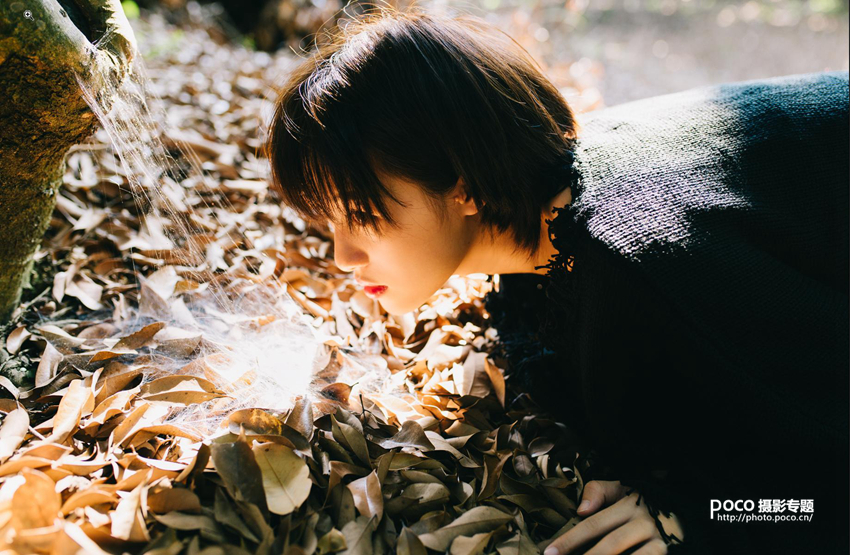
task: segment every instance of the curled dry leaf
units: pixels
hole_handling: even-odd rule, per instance
[[[48,341],[36,371],[35,382],[35,387],[43,387],[52,381],[56,376],[58,365],[64,356]]]
[[[156,334],[167,325],[163,322],[157,322],[147,325],[138,331],[122,338],[111,348],[118,350],[135,350],[144,346],[150,342]]]
[[[472,509],[462,515],[450,524],[432,532],[419,535],[419,539],[426,547],[439,551],[446,551],[454,539],[460,536],[472,536],[479,533],[491,531],[513,519],[510,515],[488,506],[480,506]]]
[[[8,335],[6,339],[5,346],[6,350],[12,355],[16,354],[21,347],[32,334],[27,330],[25,326],[19,326]]]
[[[90,388],[86,386],[82,380],[73,380],[69,385],[68,390],[63,397],[56,414],[53,419],[53,432],[45,440],[62,443],[75,431],[83,414],[92,410],[94,402],[94,396]]]
[[[333,438],[353,452],[360,461],[366,465],[371,465],[365,438],[362,431],[347,423],[339,421],[332,414],[331,417]]]
[[[426,451],[435,450],[434,446],[425,434],[425,432],[419,424],[412,420],[408,420],[403,423],[402,427],[397,434],[390,438],[378,440],[377,443],[383,447],[389,449],[397,447],[414,447]]]
[[[8,413],[3,420],[2,427],[0,427],[0,463],[5,462],[17,449],[21,445],[29,427],[29,416],[26,410],[18,404],[18,408]]]
[[[355,506],[362,516],[373,517],[379,522],[383,515],[383,510],[384,506],[381,485],[376,472],[374,471],[364,477],[353,481],[347,486],[351,492],[354,500]]]
[[[149,541],[150,537],[142,512],[142,497],[147,487],[147,481],[144,481],[135,488],[121,500],[116,508],[111,514],[111,533],[113,537],[134,542]]]
[[[288,445],[297,450],[309,450],[309,442],[303,435],[270,413],[261,409],[241,409],[231,413],[227,420],[230,431],[237,434],[243,431],[250,437],[261,436],[264,441],[270,436],[278,436],[285,441],[281,442],[277,440],[273,440]]]
[[[341,382],[337,382],[328,385],[321,389],[321,393],[325,398],[345,404],[348,403],[350,394],[352,390],[352,386]]]
[[[314,428],[313,423],[314,418],[312,405],[309,398],[305,396],[300,396],[296,401],[294,406],[286,418],[285,423],[289,426],[296,430],[303,436],[309,440],[312,437]]]
[[[469,537],[465,536],[457,536],[452,542],[449,551],[450,555],[479,555],[483,554],[492,536],[492,532],[482,532]]]
[[[45,324],[37,328],[38,332],[53,346],[63,354],[71,354],[78,348],[85,344],[87,340],[72,336],[62,329],[57,326],[50,324]]]

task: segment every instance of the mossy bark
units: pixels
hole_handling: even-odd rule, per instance
[[[71,146],[82,141],[93,132],[96,119],[86,103],[77,80],[81,78],[95,94],[100,105],[107,106],[111,100],[104,95],[129,73],[135,47],[133,34],[117,0],[29,0],[25,1],[3,0],[0,4],[0,156],[0,322],[5,321],[18,305],[22,288],[28,279],[34,255],[48,226],[64,171],[66,153]]]

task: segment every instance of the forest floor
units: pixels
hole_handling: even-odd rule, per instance
[[[506,384],[502,361],[488,355],[498,337],[480,301],[494,283],[482,276],[452,279],[419,310],[399,317],[388,315],[333,263],[331,233],[307,226],[269,191],[262,142],[277,84],[296,61],[288,54],[271,55],[232,45],[214,29],[200,24],[175,30],[156,18],[134,22],[146,68],[137,67],[137,80],[89,141],[72,149],[57,206],[21,308],[0,333],[0,413],[0,543],[7,553],[351,553],[539,553],[555,535],[578,522],[575,509],[586,464],[563,434],[564,425],[548,419]]]

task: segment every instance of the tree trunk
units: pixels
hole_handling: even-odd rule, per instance
[[[111,100],[98,92],[110,90],[106,85],[121,80],[128,74],[135,50],[135,39],[118,0],[0,0],[0,323],[4,322],[19,304],[22,287],[27,283],[35,253],[47,228],[64,173],[65,155],[71,146],[84,140],[93,132],[96,118],[85,102],[77,80],[77,75],[94,90],[100,104],[108,105]]]

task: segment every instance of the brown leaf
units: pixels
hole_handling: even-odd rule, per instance
[[[65,521],[63,525],[62,530],[64,536],[75,545],[63,546],[57,545],[56,553],[76,553],[74,554],[84,553],[87,555],[109,555],[109,553],[99,547],[97,543],[90,538],[80,527],[77,523]]]
[[[492,385],[494,391],[499,401],[503,408],[505,407],[506,395],[506,389],[504,376],[501,369],[490,362],[489,358],[485,357],[484,360],[484,365],[486,373]]]
[[[474,351],[470,351],[463,363],[458,393],[462,395],[470,395],[478,397],[484,397],[488,395],[490,391],[489,379],[487,375],[485,362],[487,358],[487,353]],[[456,374],[454,382],[458,382],[458,377]]]
[[[189,531],[196,530],[200,530],[204,536],[220,543],[226,542],[226,538],[222,530],[213,518],[203,514],[199,515],[173,512],[161,515],[153,514],[154,519],[169,528]]]
[[[135,350],[114,348],[110,348],[108,349],[103,349],[95,352],[87,353],[81,353],[81,357],[84,354],[92,354],[88,361],[89,364],[106,360],[114,359],[126,355],[138,354]]]
[[[349,398],[352,388],[349,384],[338,382],[337,383],[333,383],[326,386],[321,390],[321,395],[328,399],[342,403],[347,404],[349,400]]]
[[[32,334],[27,330],[25,326],[19,326],[9,334],[6,340],[5,347],[9,354],[15,355],[21,347]]]
[[[68,390],[63,397],[60,403],[56,414],[53,419],[53,432],[45,439],[48,441],[53,441],[57,443],[62,443],[66,440],[68,436],[75,432],[86,405],[93,402],[94,398],[91,388],[85,386],[83,380],[78,379],[70,382]]]
[[[459,536],[454,539],[451,544],[450,551],[450,555],[479,555],[483,553],[489,542],[492,532],[483,532],[470,537],[464,536]]]
[[[433,532],[419,535],[419,539],[426,547],[439,551],[446,551],[457,536],[471,536],[483,532],[489,532],[510,521],[513,517],[494,508],[486,506],[478,506],[471,509],[449,524]]]
[[[255,504],[264,512],[268,509],[263,483],[263,475],[252,450],[245,441],[238,440],[230,443],[214,443],[210,445],[212,459],[216,470],[221,477],[231,495],[237,500],[244,501]]]
[[[85,429],[88,430],[105,423],[106,421],[114,416],[122,413],[129,408],[130,402],[139,393],[139,387],[124,391],[120,391],[104,400],[96,406],[91,416],[86,422]]]
[[[59,363],[64,356],[48,341],[36,371],[35,382],[35,387],[42,387],[48,384],[55,378]]]
[[[132,433],[144,432],[148,432],[154,435],[159,434],[183,437],[198,442],[202,441],[203,437],[183,427],[171,424],[155,424],[141,427]],[[138,445],[138,442],[134,442],[134,447]]]
[[[64,291],[65,295],[76,297],[84,306],[92,310],[99,310],[103,307],[100,301],[103,291],[103,287],[92,280],[87,276],[83,274],[78,274],[68,282],[66,282]]]
[[[345,538],[347,548],[340,555],[373,555],[373,545],[372,538],[376,521],[374,517],[359,516],[354,520],[348,523],[342,528],[341,532]]]
[[[354,427],[344,422],[339,421],[334,415],[330,415],[331,419],[333,437],[350,451],[363,463],[367,466],[371,468],[371,462],[369,456],[365,438],[362,433]]]
[[[481,499],[488,497],[494,493],[499,482],[503,466],[512,455],[509,453],[498,453],[498,456],[484,455],[485,469],[481,490],[479,492],[478,498]]]
[[[21,472],[25,482],[13,493],[11,501],[11,526],[19,532],[29,529],[46,527],[54,524],[55,519],[60,516],[61,500],[59,495],[55,490],[55,483],[41,471],[24,468]]]
[[[428,451],[436,449],[427,437],[422,427],[414,421],[409,420],[404,422],[399,432],[390,438],[381,439],[375,440],[378,444],[387,449],[399,447],[413,447]]]
[[[135,407],[120,424],[114,428],[111,434],[109,442],[110,446],[121,445],[135,434],[141,426],[139,423],[144,415],[150,407],[146,402]]]
[[[199,333],[188,331],[173,327],[168,327],[154,335],[154,340],[157,344],[157,352],[176,357],[187,357],[193,353],[197,349],[201,342],[203,335]]]
[[[116,362],[110,362],[104,367],[104,371],[101,375],[97,382],[96,393],[96,404],[100,404],[107,398],[124,389],[134,381],[142,376],[141,370],[135,369],[128,369],[123,364]]]
[[[9,412],[10,410],[14,410],[14,407],[17,406],[16,401],[20,396],[20,391],[9,379],[4,376],[0,375],[0,386],[7,391],[13,396],[14,400],[7,399],[3,402],[12,404],[9,408],[4,407],[4,412]]]
[[[540,550],[534,542],[523,532],[517,532],[514,536],[505,542],[495,546],[499,555],[540,555]]]
[[[210,381],[201,377],[186,375],[173,375],[156,379],[141,386],[141,395],[153,395],[175,390],[184,391],[202,391],[215,393],[219,391],[215,385]]]
[[[149,492],[147,499],[147,505],[148,509],[156,513],[161,514],[177,511],[187,513],[199,513],[201,510],[200,500],[196,494],[190,490],[185,488],[163,488],[151,493]]]
[[[61,512],[66,515],[72,513],[75,509],[90,506],[97,505],[118,503],[119,499],[115,492],[110,491],[96,487],[91,488],[76,492],[68,498],[62,506]]]
[[[125,497],[119,503],[115,510],[111,514],[111,534],[116,538],[136,542],[149,541],[150,537],[142,513],[143,494],[149,485],[146,480],[136,487]]]
[[[335,528],[333,528],[318,540],[317,549],[317,555],[324,555],[344,550],[347,547],[345,537],[340,531]]]
[[[260,540],[251,528],[246,524],[244,520],[234,508],[232,502],[222,488],[215,488],[214,511],[215,521],[234,530],[243,537],[255,543],[259,543]]]
[[[47,324],[38,327],[37,329],[42,336],[59,351],[64,354],[71,354],[79,347],[85,344],[86,340],[72,336],[62,329],[57,326],[51,324]]]
[[[554,446],[554,442],[544,437],[539,437],[532,439],[528,446],[528,453],[533,457],[541,456],[549,452]]]
[[[369,475],[350,482],[347,487],[351,490],[355,505],[361,515],[369,517],[374,517],[376,522],[381,520],[383,513],[383,497],[380,483],[376,472],[372,471]]]
[[[139,314],[141,315],[163,320],[170,320],[172,316],[170,307],[166,299],[160,296],[158,292],[147,283],[143,282],[140,286],[139,307]]]
[[[199,404],[214,399],[228,397],[222,393],[201,391],[179,390],[175,390],[154,394],[149,394],[142,397],[147,401],[152,402],[159,402],[183,405],[188,405]]]
[[[401,495],[403,497],[415,499],[422,504],[447,501],[450,497],[450,493],[447,487],[441,483],[413,483],[405,487]]]
[[[313,421],[313,410],[309,397],[305,396],[301,396],[296,401],[294,406],[286,418],[285,423],[296,430],[309,440],[312,436],[314,428]]]
[[[136,332],[122,338],[111,348],[115,350],[136,350],[146,345],[152,340],[154,335],[167,325],[163,322],[156,322],[147,325]]]
[[[10,412],[6,415],[0,428],[0,464],[6,461],[17,449],[21,445],[29,427],[29,416],[26,410],[18,404],[16,409]]]
[[[397,544],[397,555],[427,555],[427,551],[425,547],[416,535],[408,528],[404,528],[399,536]]]
[[[273,514],[286,515],[292,512],[305,502],[309,495],[312,485],[309,475],[309,469],[304,461],[290,449],[285,446],[272,443],[258,444],[253,449],[255,458],[262,474],[262,484],[269,509]]]
[[[231,432],[237,434],[243,429],[249,435],[261,435],[265,436],[274,435],[282,436],[290,446],[297,450],[309,450],[309,443],[303,435],[273,415],[261,409],[250,408],[235,411],[228,416],[228,424]]]

